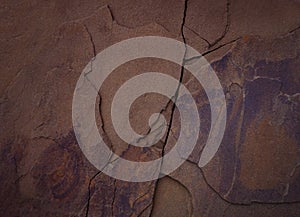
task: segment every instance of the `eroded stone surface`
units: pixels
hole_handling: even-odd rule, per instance
[[[71,1],[24,1],[20,2],[4,1],[0,9],[1,42],[0,65],[1,80],[0,84],[0,131],[0,185],[0,216],[202,216],[298,216],[300,195],[299,148],[299,81],[299,25],[300,5],[298,1],[253,1],[246,3],[242,1],[187,1]],[[110,45],[127,38],[146,35],[156,35],[174,38],[186,42],[204,54],[212,65],[218,76],[226,94],[228,113],[226,132],[220,149],[209,165],[201,169],[196,166],[210,128],[210,107],[204,89],[184,70],[182,81],[190,90],[198,106],[201,124],[198,144],[187,162],[167,177],[160,180],[142,183],[131,183],[113,179],[95,169],[82,154],[74,135],[71,116],[73,91],[82,69],[95,55]],[[136,101],[131,108],[131,119],[134,130],[143,134],[149,130],[148,119],[153,112],[162,112],[168,122],[172,121],[171,129],[156,146],[148,149],[139,149],[122,142],[113,129],[110,117],[110,103],[115,92],[125,80],[144,71],[161,71],[179,80],[183,72],[180,67],[167,62],[153,59],[133,61],[118,68],[106,82],[100,93],[98,124],[100,133],[104,136],[110,148],[125,158],[138,161],[146,161],[156,158],[169,151],[176,141],[180,128],[177,110],[173,111],[173,105],[167,98],[153,94],[147,94]]]

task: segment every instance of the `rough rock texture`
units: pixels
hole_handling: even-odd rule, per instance
[[[296,0],[266,0],[262,1],[224,0],[184,0],[172,1],[146,0],[60,1],[3,1],[0,6],[0,123],[0,216],[176,216],[180,217],[263,216],[293,217],[300,216],[300,32],[300,2]],[[227,125],[222,143],[215,157],[206,167],[198,168],[197,163],[210,131],[210,107],[204,90],[191,74],[175,64],[153,58],[129,62],[116,69],[106,81],[99,93],[98,124],[100,133],[105,137],[114,152],[129,160],[146,161],[157,158],[172,148],[181,129],[177,110],[167,98],[157,94],[146,94],[133,104],[130,112],[131,123],[136,132],[143,134],[149,131],[148,120],[152,113],[161,112],[171,126],[160,142],[146,151],[126,144],[118,137],[112,125],[110,114],[112,98],[119,87],[128,79],[145,71],[158,71],[173,76],[189,88],[197,104],[201,121],[201,128],[197,145],[188,160],[174,172],[156,181],[141,183],[132,183],[116,180],[100,172],[84,157],[75,138],[72,125],[72,98],[77,79],[85,66],[95,55],[107,47],[124,39],[147,35],[155,35],[173,38],[189,44],[205,56],[216,72],[226,94],[227,112]],[[199,58],[191,57],[187,51],[186,62]]]

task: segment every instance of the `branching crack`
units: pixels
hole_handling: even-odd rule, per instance
[[[182,63],[179,81],[177,88],[174,95],[174,103],[172,107],[169,124],[168,125],[166,137],[164,143],[164,145],[162,149],[162,156],[164,156],[164,150],[166,145],[168,141],[169,135],[171,131],[172,121],[173,123],[173,118],[176,106],[176,102],[178,97],[180,88],[183,78],[184,69],[185,59],[187,51],[186,39],[184,33],[184,27],[186,19],[187,10],[188,4],[188,0],[185,0],[184,5],[183,16],[181,26],[181,34],[183,41],[185,45],[185,50],[183,58]],[[155,187],[152,202],[152,208],[149,216],[153,216],[154,201],[157,191],[158,179],[155,184]],[[163,163],[162,161],[161,165]]]
[[[191,28],[187,26],[184,27],[189,30],[195,34],[196,36],[197,34],[197,38],[198,37],[205,41],[208,45],[208,47],[211,47],[211,43],[205,38],[198,34],[196,31]]]
[[[169,123],[167,132],[166,137],[164,144],[166,145],[167,143],[171,128],[172,122],[173,122],[173,118],[176,106],[177,105],[175,105],[178,98],[180,88],[183,78],[184,71],[185,59],[187,51],[186,39],[184,35],[184,29],[185,21],[186,17],[187,7],[188,0],[185,0],[184,10],[183,14],[183,18],[181,26],[181,35],[183,39],[183,41],[185,45],[185,49],[184,56],[182,62],[181,71],[178,86],[175,93],[174,98],[174,103],[172,107],[170,122]],[[163,150],[163,155],[164,153],[164,148]]]
[[[225,37],[229,30],[231,23],[231,18],[230,8],[231,4],[230,0],[227,0],[226,7],[226,24],[223,33],[213,42],[212,43],[208,40],[189,27],[187,26],[184,27],[189,30],[195,34],[200,38],[205,41],[208,45],[208,49],[207,53],[213,52],[214,51],[224,46],[225,45],[221,45],[216,48],[212,49],[212,48],[225,38]]]
[[[207,51],[202,54],[203,55],[191,57],[187,59],[185,59],[185,63],[187,63],[193,60],[198,59],[211,53],[219,49],[228,45],[236,42],[242,38],[240,37],[237,38],[232,40],[223,44],[222,44],[215,48]]]

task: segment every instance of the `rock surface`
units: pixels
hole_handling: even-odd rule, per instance
[[[217,1],[199,0],[161,1],[128,0],[78,1],[38,1],[27,0],[19,2],[3,0],[0,7],[0,74],[0,173],[0,216],[158,216],[197,217],[280,216],[293,217],[300,216],[300,29],[300,2],[296,0],[257,1],[227,0]],[[72,124],[72,101],[74,88],[83,69],[95,55],[111,45],[124,39],[147,35],[157,35],[176,39],[192,46],[205,56],[217,74],[226,95],[227,111],[227,125],[223,140],[217,153],[210,163],[202,168],[198,168],[198,160],[207,139],[210,128],[210,106],[204,90],[191,74],[175,64],[153,58],[131,61],[117,68],[105,82],[99,93],[97,116],[99,131],[106,139],[114,152],[129,160],[140,161],[149,161],[157,158],[172,148],[180,131],[180,121],[178,112],[168,98],[158,94],[146,94],[135,101],[130,110],[131,123],[136,133],[145,134],[149,131],[148,119],[154,112],[162,113],[171,128],[155,146],[148,149],[137,148],[123,142],[115,132],[110,115],[112,99],[121,84],[130,78],[146,71],[163,72],[179,80],[190,90],[197,104],[201,121],[201,127],[196,147],[186,162],[172,173],[158,180],[140,183],[132,183],[114,179],[97,170],[84,156],[75,137]]]

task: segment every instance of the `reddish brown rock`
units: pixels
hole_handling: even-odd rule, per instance
[[[47,1],[20,1],[2,1],[0,9],[0,97],[0,185],[0,216],[196,216],[299,216],[300,211],[299,132],[300,126],[299,89],[300,85],[299,60],[299,17],[300,5],[298,0],[282,1],[198,1],[194,0],[182,1]],[[85,158],[75,138],[72,126],[72,98],[77,79],[85,66],[96,54],[111,45],[124,39],[147,35],[158,35],[184,41],[198,50],[207,58],[216,72],[224,89],[228,109],[226,130],[223,141],[216,155],[208,165],[201,169],[197,165],[202,150],[205,145],[210,127],[210,108],[205,92],[200,85],[187,71],[181,71],[181,67],[169,62],[152,59],[132,61],[121,66],[108,78],[100,92],[101,97],[98,121],[99,130],[113,150],[124,158],[137,161],[147,161],[158,158],[172,148],[180,130],[178,112],[169,100],[157,94],[147,94],[136,101],[130,110],[131,122],[136,132],[146,135],[149,129],[148,120],[152,112],[162,112],[169,124],[172,119],[171,129],[155,147],[141,149],[128,145],[117,136],[110,119],[111,100],[115,92],[124,81],[144,71],[160,71],[179,79],[183,73],[183,82],[190,90],[198,106],[201,125],[198,143],[188,161],[171,174],[157,181],[133,183],[116,180],[99,171]]]

